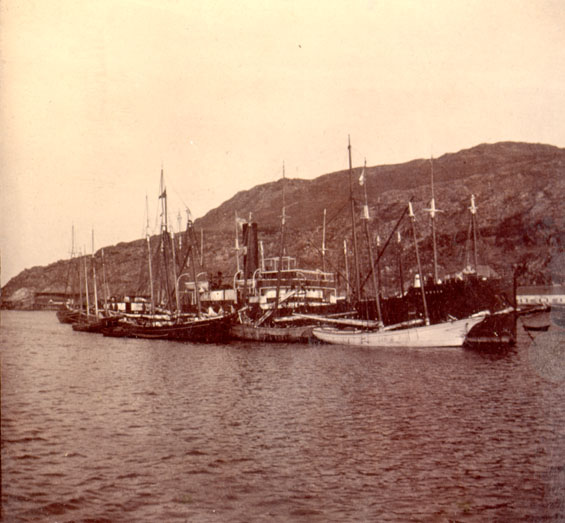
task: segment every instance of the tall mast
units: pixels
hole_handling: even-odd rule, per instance
[[[179,239],[178,245],[179,253],[182,253],[182,233],[181,235],[182,229],[182,218],[180,210],[179,210],[177,215],[178,231],[178,241]]]
[[[169,244],[168,221],[168,214],[166,188],[164,182],[164,177],[163,168],[161,168],[160,190],[161,208],[161,246],[164,260],[162,273],[164,273],[167,299],[170,308],[171,306],[171,296],[169,280],[169,273],[167,249],[170,248]],[[176,284],[176,277],[175,279],[175,286]]]
[[[104,310],[107,311],[108,309],[108,288],[106,272],[105,261],[104,253],[104,249],[102,249],[101,252],[102,260],[103,280],[104,306]]]
[[[95,263],[94,252],[94,230],[92,230],[92,256],[91,256],[93,276],[94,296],[95,317],[98,318],[99,314],[98,305],[97,286],[96,275]]]
[[[188,246],[190,250],[191,260],[192,276],[193,274],[195,296],[197,304],[198,318],[200,318],[202,313],[201,306],[200,296],[197,281],[196,265],[194,256],[195,242],[193,225],[190,219],[190,214],[187,208],[187,228],[190,245]]]
[[[434,283],[439,283],[438,273],[437,250],[436,238],[435,217],[436,213],[442,212],[435,207],[434,188],[434,181],[433,160],[432,156],[430,160],[431,168],[431,191],[432,197],[430,203],[430,208],[424,210],[430,213],[431,223],[432,240],[433,252],[433,267]]]
[[[72,226],[72,237],[71,254],[71,258],[73,258],[75,254],[75,232],[74,223]]]
[[[397,231],[397,253],[398,259],[399,279],[401,295],[404,296],[404,284],[403,277],[402,256],[402,252],[401,235],[400,231]]]
[[[351,291],[351,287],[349,279],[349,273],[348,258],[347,241],[348,240],[344,239],[344,262],[345,266],[346,286],[346,295],[349,295]]]
[[[146,194],[146,237],[148,260],[149,277],[150,287],[150,299],[151,297],[150,308],[151,314],[155,314],[155,303],[154,288],[152,268],[151,250],[150,239],[149,217],[148,198]]]
[[[201,233],[200,250],[200,265],[203,266],[204,256],[204,234],[203,229],[201,229]]]
[[[175,237],[174,228],[172,225],[170,233],[167,229],[165,232],[170,242],[171,248],[172,267],[174,286],[175,302],[175,306],[177,314],[181,312],[180,307],[180,303],[178,287],[177,270],[177,261],[175,243]],[[167,211],[167,203],[166,190],[164,197],[165,207],[165,214]],[[167,216],[165,218],[167,221]]]
[[[280,296],[280,279],[281,275],[284,252],[285,232],[286,214],[285,203],[285,167],[283,161],[282,192],[282,202],[281,225],[281,235],[280,248],[279,265],[277,273],[276,293],[274,311],[276,312],[278,309],[279,300]]]
[[[159,198],[162,199],[162,203],[161,226],[161,230],[168,233],[168,217],[167,200],[166,189],[164,181],[164,175],[163,168],[161,168],[160,187],[160,194]]]
[[[87,257],[86,252],[86,248],[84,245],[84,267],[85,283],[86,305],[86,311],[87,317],[90,313],[89,293],[88,282],[88,276],[87,263],[86,259]]]
[[[356,233],[355,220],[355,204],[353,196],[353,182],[351,149],[350,138],[348,135],[348,146],[349,168],[350,203],[351,209],[352,230],[355,271],[356,280],[355,295],[356,299],[360,299],[360,282],[359,265]]]
[[[238,222],[237,211],[235,211],[235,240],[236,262],[236,274],[238,274],[240,270],[240,266],[239,251],[240,250],[239,243],[239,237]]]
[[[259,241],[260,261],[260,263],[261,271],[265,272],[265,263],[264,250],[264,246],[263,241]]]
[[[326,242],[325,243],[326,235],[326,208],[324,208],[323,215],[323,222],[322,243],[322,269],[324,273],[325,271],[325,260],[326,246],[325,248]]]
[[[424,310],[425,322],[426,326],[430,324],[425,292],[424,280],[421,265],[418,247],[415,224],[415,217],[412,206],[412,202],[409,202],[409,216],[411,220],[415,251],[418,269],[420,281],[420,285],[422,296]]]
[[[83,293],[82,280],[82,272],[80,264],[80,249],[77,254],[78,258],[77,259],[78,285],[79,283],[79,306],[80,310],[82,310],[83,304],[83,296],[82,291]]]
[[[478,263],[477,242],[476,219],[477,208],[475,204],[475,199],[474,195],[471,195],[471,205],[469,208],[471,215],[473,235],[473,248],[474,260],[475,272],[478,276]]]
[[[68,266],[67,277],[65,288],[65,296],[67,296],[67,292],[70,291],[72,297],[71,299],[73,303],[76,301],[75,289],[73,285],[75,279],[73,276],[73,271],[74,267],[73,260],[75,256],[75,252],[74,241],[75,240],[74,223],[72,226],[71,243],[70,258]],[[67,297],[67,302],[69,299]],[[80,265],[79,270],[80,272]]]
[[[175,298],[176,311],[179,313],[181,312],[179,290],[178,286],[177,269],[177,261],[175,245],[174,231],[172,229],[170,239],[171,243],[172,257],[172,265],[174,282]]]
[[[364,186],[364,198],[365,198],[363,211],[363,219],[367,245],[371,267],[371,272],[375,296],[375,300],[377,311],[377,317],[379,324],[382,324],[382,317],[380,299],[380,290],[375,271],[373,252],[371,239],[369,229],[369,211],[366,186],[365,180],[366,160],[362,172],[360,179],[360,183]]]

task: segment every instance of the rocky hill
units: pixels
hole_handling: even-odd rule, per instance
[[[421,159],[401,164],[366,167],[364,188],[358,182],[362,167],[355,167],[352,177],[357,219],[360,218],[366,188],[371,218],[370,225],[372,241],[379,235],[384,244],[411,198],[416,212],[421,256],[427,271],[431,271],[432,247],[428,213],[424,211],[431,197],[431,170],[433,165],[434,188],[436,204],[442,211],[436,219],[439,259],[442,273],[451,273],[462,269],[470,260],[469,226],[470,222],[469,204],[471,195],[475,195],[477,206],[479,264],[488,266],[508,278],[518,263],[523,267],[522,282],[527,283],[546,283],[563,278],[564,269],[556,261],[563,251],[565,236],[563,201],[565,197],[565,149],[539,144],[502,142],[494,144],[484,144],[434,159]],[[326,209],[326,267],[344,272],[343,239],[351,245],[351,212],[349,202],[349,171],[345,169],[310,180],[287,179],[261,185],[239,193],[195,222],[195,228],[204,230],[204,263],[211,275],[221,271],[228,283],[236,268],[234,245],[235,216],[252,217],[258,224],[266,256],[279,255],[279,235],[283,185],[287,212],[287,253],[298,258],[303,266],[321,267],[322,222]],[[132,294],[144,288],[146,254],[143,240],[103,248],[108,286],[112,294]],[[71,264],[67,259],[46,266],[27,269],[8,282],[2,290],[4,301],[21,288],[41,293],[64,292]],[[395,240],[381,260],[387,285],[393,285],[396,263]],[[399,228],[404,239],[402,245],[406,267],[414,267],[408,223],[405,218]],[[359,219],[357,228],[362,261],[367,265],[365,236]]]

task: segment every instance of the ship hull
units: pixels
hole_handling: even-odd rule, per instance
[[[179,341],[204,342],[224,342],[229,340],[229,329],[234,317],[233,315],[201,319],[196,319],[177,322],[157,322],[142,324],[135,322],[123,321],[114,326],[102,329],[102,335],[112,337],[124,337],[146,339],[157,339]]]
[[[230,334],[234,339],[249,341],[270,342],[293,343],[308,343],[312,337],[313,325],[289,327],[265,327],[241,324],[236,324],[231,326],[230,330]]]
[[[418,348],[441,347],[462,347],[465,341],[466,336],[473,327],[483,321],[487,313],[476,315],[472,317],[432,325],[393,330],[372,331],[368,330],[345,330],[333,328],[315,328],[313,332],[314,336],[322,341],[333,344],[363,346],[379,348],[394,347],[411,347]]]

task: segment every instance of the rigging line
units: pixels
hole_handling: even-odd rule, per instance
[[[153,235],[157,234],[157,231],[161,232],[160,231],[160,210],[158,204],[155,208],[154,221],[152,231]]]
[[[327,226],[333,222],[341,213],[345,208],[345,207],[349,205],[349,198],[347,198],[344,202],[342,206],[338,209],[330,219],[326,221],[326,226]]]
[[[171,180],[171,177],[168,177],[167,182],[171,187],[172,187],[173,191],[180,200],[185,209],[186,209],[190,208],[188,206],[174,184]]]
[[[328,227],[339,215],[345,208],[345,207],[349,205],[349,199],[347,199],[342,206],[329,220],[326,220],[326,227]],[[289,226],[286,227],[286,228],[288,232],[293,233],[298,233],[303,232],[303,229]],[[315,232],[311,233],[312,238],[314,236]]]
[[[469,217],[469,225],[467,231],[467,235],[465,239],[464,246],[464,258],[463,262],[465,268],[470,265],[470,251],[472,248],[472,239],[471,239],[473,223],[472,222],[472,217]]]
[[[334,272],[338,275],[343,278],[345,282],[349,285],[351,285],[350,281],[339,269],[334,266],[336,265],[330,261],[332,260],[328,260],[328,263],[333,272]],[[307,243],[319,253],[323,252],[315,245],[311,239],[306,239]]]
[[[408,206],[406,206],[402,214],[396,223],[388,238],[380,252],[379,252],[376,260],[375,261],[374,266],[377,266],[385,252],[392,238],[408,211]],[[372,268],[363,281],[361,285],[362,290],[367,281],[372,275]],[[412,196],[408,202],[413,202],[414,197]]]

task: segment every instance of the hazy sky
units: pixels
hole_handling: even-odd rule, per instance
[[[1,0],[0,5],[0,183],[2,285],[23,269],[67,258],[71,247],[71,228],[74,223],[78,247],[91,251],[91,229],[95,231],[96,248],[142,237],[145,223],[145,197],[149,197],[151,228],[155,227],[160,168],[164,166],[172,215],[188,206],[197,218],[243,189],[279,179],[285,161],[287,177],[311,178],[347,167],[347,135],[351,134],[354,165],[396,163],[503,140],[541,142],[565,147],[565,0],[303,0],[297,1],[241,0],[200,1],[178,0]]]

